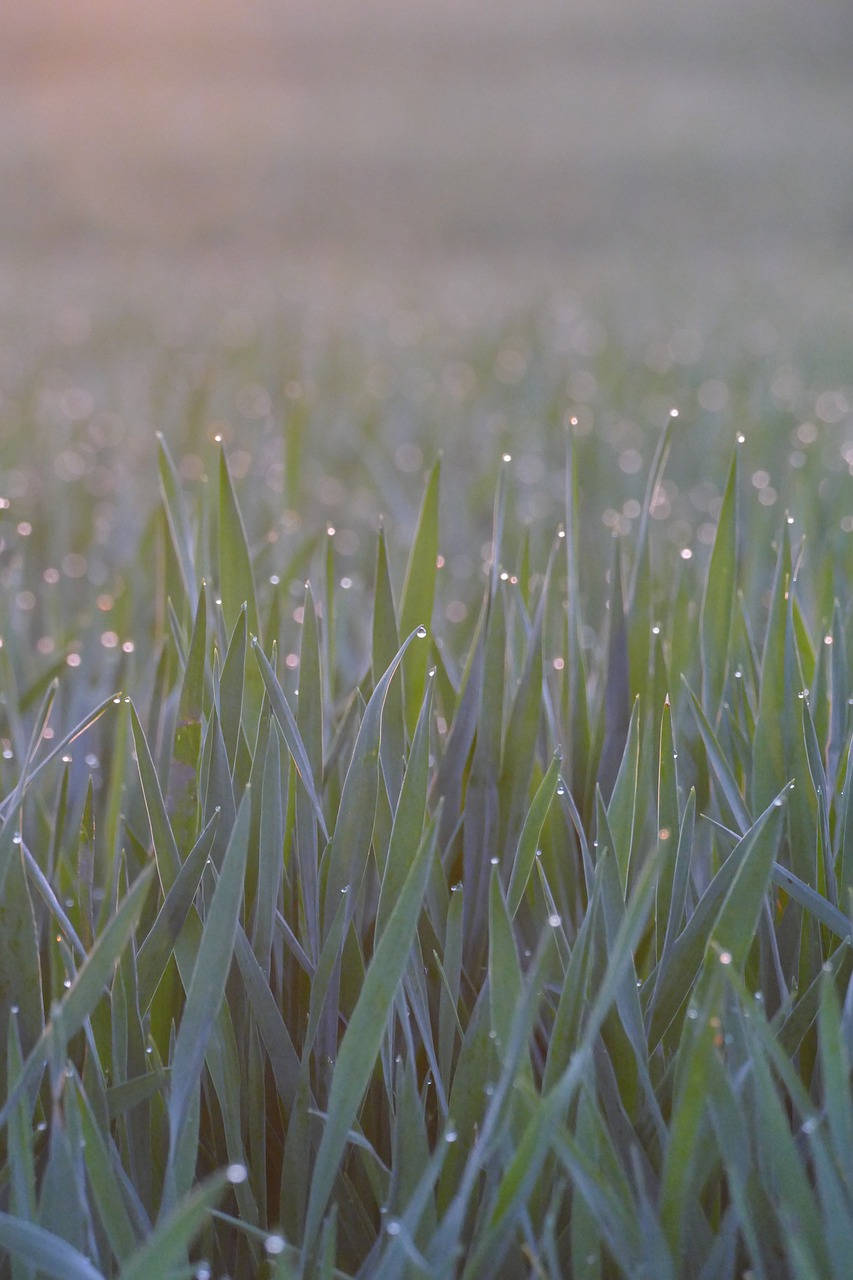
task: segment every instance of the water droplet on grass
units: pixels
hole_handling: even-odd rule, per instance
[[[550,927],[554,928],[558,928],[561,924],[561,918],[559,914],[554,913],[548,916],[548,923]]]
[[[402,1229],[401,1224],[397,1219],[390,1219],[386,1225],[387,1234],[390,1236],[395,1236],[399,1235]]]
[[[248,1177],[248,1173],[246,1167],[239,1163],[231,1163],[226,1170],[226,1177],[228,1182],[232,1185],[239,1185],[246,1181]]]
[[[272,1234],[267,1236],[264,1242],[264,1248],[267,1254],[276,1255],[283,1253],[286,1247],[286,1242],[283,1237],[277,1234]]]
[[[425,638],[427,634],[426,626],[420,625],[416,630],[416,634],[418,638]]]

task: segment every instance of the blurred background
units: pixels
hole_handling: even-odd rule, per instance
[[[0,2],[0,308],[14,307],[42,288],[122,290],[156,279],[191,290],[212,281],[299,281],[367,273],[402,282],[472,273],[524,289],[558,281],[618,290],[633,278],[660,292],[681,287],[690,297],[748,276],[795,297],[820,285],[844,296],[853,248],[853,9],[848,0],[418,0],[150,0],[140,7],[118,0]]]

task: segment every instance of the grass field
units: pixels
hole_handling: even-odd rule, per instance
[[[357,340],[332,332],[264,331],[233,314],[216,346],[178,335],[145,373],[145,419],[168,427],[162,438],[117,411],[115,392],[50,365],[19,369],[4,406],[2,827],[3,1205],[0,1232],[10,1275],[700,1276],[844,1276],[852,1233],[849,1158],[851,778],[849,661],[853,443],[847,386],[783,362],[767,325],[700,336],[688,328],[637,349],[577,305],[448,326],[373,302]],[[101,370],[126,390],[133,371],[104,359]],[[80,340],[81,318],[67,313],[65,341]]]
[[[785,0],[716,7],[713,23],[673,5],[507,3],[349,6],[151,4],[139,16],[90,0],[71,11],[8,6],[0,103],[0,693],[0,1277],[4,1280],[243,1280],[247,1278],[846,1280],[853,1241],[853,751],[853,416],[847,7],[823,0],[808,18]]]

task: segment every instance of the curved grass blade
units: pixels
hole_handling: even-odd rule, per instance
[[[0,804],[0,818],[7,818],[10,810],[14,809],[24,791],[47,766],[58,756],[65,754],[69,746],[100,718],[109,707],[117,702],[117,694],[112,694],[103,700],[54,745],[37,765],[33,766],[26,775],[21,777],[14,791],[7,796]]]
[[[292,1108],[299,1082],[300,1063],[280,1010],[264,973],[239,922],[236,929],[234,952],[254,1017],[266,1048],[279,1094],[288,1109]]]
[[[366,706],[344,782],[330,851],[324,908],[324,925],[327,930],[335,916],[341,893],[350,892],[353,905],[364,873],[374,824],[379,776],[379,749],[383,708],[390,683],[412,642],[421,633],[416,630],[409,634],[392,662],[376,686]]]
[[[271,665],[262,650],[257,638],[253,636],[251,643],[270,702],[272,710],[301,780],[311,801],[319,825],[324,837],[328,840],[328,831],[320,800],[317,791],[309,758],[295,719]]]
[[[377,907],[375,933],[379,937],[408,873],[411,861],[412,851],[417,849],[422,835],[427,806],[427,792],[429,777],[430,720],[434,682],[429,680],[400,791],[393,822],[387,860],[383,870],[379,901]]]
[[[363,986],[342,1042],[332,1079],[325,1126],[313,1173],[306,1217],[304,1248],[312,1248],[320,1231],[324,1215],[337,1175],[349,1132],[374,1069],[389,1015],[406,967],[435,853],[436,826],[434,820],[424,835],[408,876],[388,921],[366,973]]]
[[[544,777],[537,790],[525,819],[514,857],[507,894],[507,908],[511,919],[515,917],[524,895],[535,860],[536,848],[548,812],[558,787],[562,759],[559,750],[554,756]]]
[[[714,931],[725,902],[729,903],[723,933],[728,938],[739,914],[738,904],[730,897],[731,887],[744,863],[750,863],[757,859],[759,872],[763,869],[765,857],[776,849],[778,841],[772,828],[769,837],[765,828],[771,823],[775,829],[783,811],[774,801],[759,816],[734,848],[702,895],[684,929],[673,944],[668,964],[655,970],[647,981],[653,985],[654,994],[648,1034],[649,1054],[654,1049],[686,1001],[701,967],[712,935],[722,948],[740,956],[743,947],[751,945],[754,929],[746,939],[733,939],[734,952]],[[749,918],[760,909],[767,883],[765,878],[764,889],[751,900],[743,902],[743,916]],[[742,886],[752,893],[751,869]]]
[[[163,1205],[167,1210],[171,1209],[170,1188],[175,1162],[180,1158],[191,1097],[198,1087],[207,1047],[224,995],[225,986],[234,952],[247,854],[250,819],[250,790],[247,786],[231,835],[215,890],[208,910],[174,1050],[169,1105],[169,1152]]]
[[[166,1219],[159,1223],[145,1244],[127,1260],[121,1271],[119,1280],[170,1280],[174,1272],[186,1258],[187,1251],[207,1220],[211,1209],[218,1201],[229,1182],[238,1183],[245,1180],[245,1169],[229,1169],[212,1176],[186,1196]]]
[[[686,679],[682,675],[682,680],[715,778],[718,784],[727,809],[741,835],[745,834],[753,823],[748,808],[742,796],[729,766],[725,755],[697,698]]]
[[[10,1092],[0,1111],[0,1126],[5,1124],[12,1108],[25,1090],[33,1087],[39,1079],[53,1046],[55,1026],[60,1023],[64,1043],[79,1031],[109,985],[115,965],[128,943],[136,927],[154,872],[152,864],[141,873],[120,905],[74,978],[66,994],[56,1006],[38,1041],[28,1056],[18,1081],[9,1083]]]
[[[84,1255],[63,1239],[42,1227],[0,1211],[0,1245],[10,1254],[38,1267],[41,1273],[57,1280],[104,1280],[103,1276]]]
[[[166,896],[152,927],[139,948],[137,956],[137,976],[140,1013],[144,1014],[148,1009],[171,956],[175,942],[193,905],[195,894],[214,841],[219,815],[218,809],[202,832],[193,848],[187,857]]]

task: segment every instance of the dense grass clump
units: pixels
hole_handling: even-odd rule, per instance
[[[439,361],[451,401],[474,425],[430,469],[426,437],[400,439],[389,370],[370,367],[388,423],[360,410],[348,432],[334,420],[350,357],[331,345],[315,392],[289,377],[279,412],[254,371],[240,370],[244,436],[211,408],[218,392],[209,370],[195,380],[178,426],[158,440],[160,498],[146,497],[156,466],[146,433],[135,500],[121,476],[122,421],[71,397],[43,474],[28,457],[23,421],[39,397],[22,390],[3,552],[0,856],[0,1273],[11,1280],[252,1276],[696,1278],[847,1277],[853,1241],[853,925],[853,792],[848,405],[842,393],[755,368],[669,387],[658,354],[622,367],[590,322],[577,319],[574,395],[525,333],[498,336],[488,354]],[[646,404],[645,425],[588,405],[606,388]],[[484,366],[537,420],[496,419]],[[661,411],[666,390],[683,391],[681,417]],[[391,518],[376,534],[377,492]],[[747,437],[719,417],[727,401]],[[324,468],[324,442],[342,455]]]

